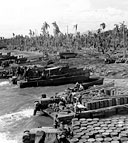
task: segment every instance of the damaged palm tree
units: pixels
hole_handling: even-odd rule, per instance
[[[59,26],[55,23],[57,22],[53,22],[52,24],[54,28],[53,32],[54,34],[54,36],[58,36],[58,35],[60,32]]]
[[[122,39],[123,43],[124,53],[124,59],[126,57],[126,53],[125,40],[125,33],[126,25],[123,23],[125,23],[124,20],[122,24],[121,22],[120,28],[122,32],[123,41]]]
[[[41,29],[43,35],[43,39],[44,47],[45,55],[47,58],[48,55],[47,53],[48,51],[47,52],[48,48],[47,50],[49,43],[48,45],[49,41],[48,39],[49,33],[48,32],[48,28],[50,28],[49,24],[45,21],[43,24],[43,25]]]
[[[105,29],[106,25],[105,23],[101,23],[100,25],[103,30]]]
[[[98,29],[98,35],[99,35],[99,44],[100,46],[99,46],[103,54],[105,53],[105,36],[103,31],[103,34],[101,35],[101,31],[104,30],[106,28],[106,24],[105,23],[102,23],[100,25],[101,28]],[[103,36],[102,36],[103,35]]]
[[[53,30],[55,41],[55,47],[57,47],[59,43],[59,34],[61,33],[59,27],[56,23],[57,22],[53,22],[52,24],[54,28]],[[58,52],[58,49],[57,50]]]
[[[49,24],[46,22],[44,22],[42,28],[41,29],[44,36],[48,33],[48,28],[50,28]]]
[[[77,33],[78,24],[75,24],[73,27],[75,30],[76,35]]]

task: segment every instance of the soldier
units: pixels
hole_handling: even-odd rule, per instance
[[[64,128],[66,129],[66,134],[67,138],[69,136],[71,136],[71,131],[70,127],[66,124]]]
[[[81,85],[77,82],[74,87],[74,91],[78,91],[80,86]]]
[[[24,134],[22,138],[22,142],[25,143],[30,143],[30,132],[31,131],[27,130],[23,132],[25,133]]]
[[[84,89],[85,88],[81,85],[83,84],[80,84],[79,89],[79,91],[83,91]]]
[[[38,143],[45,143],[45,140],[46,134],[43,130],[42,132],[43,134],[41,138]]]
[[[58,114],[56,114],[54,120],[54,124],[53,124],[56,129],[59,125],[59,123]]]
[[[43,98],[46,98],[46,94],[42,94],[41,96],[41,100]]]
[[[60,142],[63,143],[70,143],[67,139],[67,132],[68,132],[67,128],[64,127],[64,123],[62,121],[60,124],[59,130],[63,132],[60,134]]]
[[[34,103],[35,105],[34,114],[32,115],[36,115],[36,112],[41,110],[41,103],[40,105],[39,101],[35,101]]]
[[[26,66],[25,65],[24,70],[23,76],[25,80],[27,79],[28,75],[28,70]]]
[[[55,143],[61,143],[59,134],[56,134],[56,137],[54,141],[52,142]]]

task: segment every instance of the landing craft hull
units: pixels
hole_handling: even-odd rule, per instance
[[[83,86],[84,86],[85,89],[89,87],[90,86],[95,85],[99,85],[103,84],[103,80],[105,79],[101,78],[91,78],[91,79],[83,75],[81,76],[77,76],[67,77],[63,77],[56,79],[39,80],[35,81],[27,82],[24,81],[24,82],[19,81],[18,84],[20,88],[34,87],[43,86],[55,86],[67,84],[79,82],[79,83],[84,83]],[[84,82],[87,82],[85,83]]]
[[[40,107],[44,114],[45,113],[47,115],[49,115],[51,117],[55,116],[56,112],[50,109],[48,105],[54,103],[59,103],[61,101],[61,97],[66,96],[64,95],[68,93],[66,93],[62,95],[61,94],[59,95],[58,93],[58,97],[60,98],[43,98],[39,101],[41,104],[41,106]],[[98,78],[89,78],[91,79],[87,80],[91,82],[82,83],[82,85],[86,84],[86,87],[83,88],[86,88],[88,84],[88,87],[94,85],[103,85],[103,82],[104,78],[96,77]],[[69,115],[69,111],[67,110],[65,110],[64,113],[65,116]],[[86,91],[85,89],[83,92]]]
[[[83,89],[86,89],[94,85],[102,85],[104,80],[104,78],[96,77],[98,78],[90,78],[89,82],[85,83],[84,83],[81,85],[85,88]]]
[[[20,88],[32,87],[45,86],[55,86],[67,84],[79,82],[79,83],[88,82],[89,82],[89,78],[88,75],[76,75],[78,76],[63,77],[58,78],[54,79],[41,80],[27,81],[18,81],[18,84]]]
[[[67,52],[63,53],[60,53],[60,58],[62,59],[75,58],[77,55],[77,53],[74,53]]]

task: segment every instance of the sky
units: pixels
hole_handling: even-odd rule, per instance
[[[59,27],[61,32],[66,33],[67,31],[67,26],[68,28],[68,32],[74,34],[75,30],[72,25],[78,24],[78,31],[82,32],[86,32],[88,30],[97,30],[100,26],[101,23],[106,23],[106,31],[107,29],[111,29],[113,28],[115,23],[118,24],[121,22],[125,21],[125,24],[128,25],[128,0],[0,0],[0,37],[12,37],[12,33],[18,34],[27,35],[29,34],[29,29],[35,31],[37,35],[41,33],[41,27],[45,21],[50,25],[49,31],[51,35],[53,30],[52,22],[56,21]]]

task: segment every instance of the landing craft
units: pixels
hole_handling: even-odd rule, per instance
[[[52,128],[54,127],[42,127],[40,128],[32,128],[34,129],[24,131],[23,135],[22,140],[23,143],[40,143],[49,142],[49,138],[50,139],[52,140],[56,138],[56,134],[60,134],[63,132],[57,129]]]
[[[54,86],[67,84],[72,83],[81,82],[79,83],[89,81],[90,71],[91,70],[80,68],[69,68],[68,66],[62,67],[64,66],[59,66],[55,67],[49,68],[44,69],[44,71],[40,77],[35,77],[34,79],[32,75],[29,79],[29,76],[27,81],[23,80],[22,81],[18,81],[18,84],[20,88],[30,87],[47,86],[51,86],[55,85]]]
[[[60,58],[63,59],[75,58],[78,54],[77,53],[69,52],[61,52],[63,53],[59,53]]]
[[[34,115],[36,115],[37,111],[42,111],[43,113],[47,113],[43,111],[46,109],[48,109],[50,104],[57,103],[57,104],[61,101],[63,103],[65,103],[65,100],[61,97],[64,97],[60,95],[62,94],[58,94],[58,95],[51,98],[46,97],[46,96],[47,95],[43,94],[41,99],[39,101],[35,101]],[[92,81],[90,82],[81,84],[83,87],[82,91],[83,90],[84,90],[90,87],[90,86],[97,85],[102,85],[103,83],[104,78],[92,78]],[[73,92],[81,92],[81,91],[80,89],[76,89],[76,87],[69,89],[70,90]],[[80,85],[79,82],[78,84]]]
[[[50,104],[57,103],[59,103],[61,101],[60,98],[51,98],[45,97],[43,98],[39,101],[35,101],[34,104],[35,104],[34,113],[33,115],[36,115],[37,111],[41,111],[44,113],[46,112],[42,111],[46,109],[48,108]]]
[[[16,61],[17,65],[18,64],[26,63],[27,61],[27,57],[25,57],[22,55],[18,55]]]
[[[24,74],[24,77],[26,78],[19,79],[15,80],[14,81],[16,81],[20,88],[32,87],[45,86],[61,85],[70,83],[74,83],[78,82],[80,83],[84,82],[89,81],[90,71],[89,69],[80,68],[74,67],[70,67],[67,65],[65,66],[54,66],[50,68],[46,67],[41,70],[40,71],[38,67],[36,68],[28,68],[25,70],[26,74]],[[13,82],[13,78],[12,81]]]

